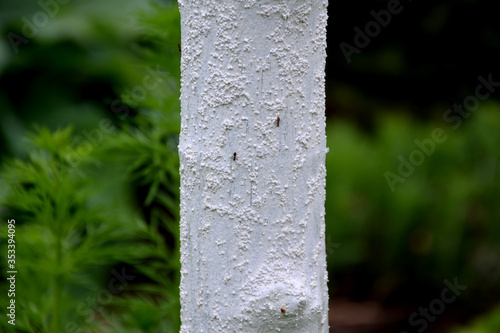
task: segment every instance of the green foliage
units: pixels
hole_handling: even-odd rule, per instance
[[[496,201],[500,194],[500,182],[498,162],[500,107],[497,103],[485,104],[458,128],[454,131],[448,123],[414,125],[407,118],[381,117],[372,135],[362,134],[346,123],[340,122],[330,123],[327,133],[330,151],[327,157],[327,247],[333,243],[340,243],[341,247],[329,252],[328,263],[334,290],[338,276],[349,272],[366,282],[367,288],[380,296],[388,295],[403,286],[411,290],[419,290],[423,286],[430,286],[429,292],[442,289],[442,280],[459,276],[461,283],[474,287],[474,292],[466,293],[463,299],[470,297],[474,304],[482,305],[494,300],[491,295],[500,292],[500,224],[500,209]],[[414,141],[429,139],[436,128],[442,128],[447,138],[443,143],[435,143],[435,150],[429,154],[422,153],[425,159],[404,181],[395,183],[393,193],[384,175],[388,171],[398,175],[399,155],[408,160],[412,152],[419,149]]]
[[[16,219],[16,326],[12,327],[4,319],[0,323],[2,332],[133,332],[178,332],[180,326],[178,289],[179,271],[178,190],[179,186],[177,146],[179,126],[179,15],[176,7],[155,5],[134,14],[138,18],[125,35],[118,33],[111,22],[97,17],[69,30],[52,29],[50,24],[14,57],[8,57],[0,76],[0,85],[17,84],[12,78],[29,72],[36,57],[40,68],[33,80],[26,76],[24,91],[26,103],[18,104],[16,94],[9,95],[12,104],[0,95],[0,103],[5,103],[0,116],[4,121],[0,133],[4,139],[0,172],[0,219]],[[6,272],[6,232],[1,232],[0,270]],[[58,87],[36,83],[38,76],[55,75],[61,79]],[[73,16],[69,11],[54,19],[55,24]],[[6,293],[0,293],[0,304],[5,308],[8,301]],[[2,275],[0,290],[8,290],[6,281]],[[84,101],[76,93],[89,92]],[[19,119],[18,113],[26,115]]]
[[[16,217],[16,253],[18,272],[16,281],[18,312],[25,316],[17,319],[17,332],[59,332],[75,323],[80,327],[100,329],[91,319],[98,314],[102,317],[103,325],[126,327],[139,332],[176,332],[179,324],[178,281],[179,262],[178,257],[177,191],[176,150],[168,147],[161,139],[162,127],[148,128],[137,127],[133,134],[124,131],[117,134],[100,147],[95,147],[92,154],[80,159],[76,167],[65,165],[67,156],[62,154],[76,152],[83,143],[76,140],[69,129],[53,132],[42,129],[32,136],[33,148],[25,161],[11,160],[3,165],[1,175],[10,188],[3,201],[3,218]],[[133,284],[125,289],[126,295],[111,296],[108,285],[111,268],[120,263],[128,263],[129,274],[142,277],[144,284]],[[97,299],[103,295],[111,297],[94,308],[86,305],[86,298]],[[134,193],[139,186],[147,189],[146,202],[135,197]],[[150,310],[146,330],[144,318],[137,315],[137,307]],[[102,157],[121,154],[122,160]],[[149,211],[146,219],[140,206]],[[2,233],[2,245],[6,240],[6,233]],[[144,135],[145,130],[155,134]],[[60,144],[66,149],[57,149]]]

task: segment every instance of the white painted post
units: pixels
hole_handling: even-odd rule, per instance
[[[182,46],[181,114],[182,120],[179,149],[181,181],[181,333],[265,333],[269,332],[304,333],[328,333],[328,302],[324,226],[326,136],[324,106],[325,101],[324,76],[326,45],[327,0],[179,0],[181,16]]]

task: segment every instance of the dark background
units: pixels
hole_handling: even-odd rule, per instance
[[[499,65],[500,27],[494,16],[493,1],[401,1],[401,12],[391,16],[390,23],[381,29],[358,54],[353,52],[349,63],[339,46],[345,42],[355,47],[356,26],[364,31],[367,23],[375,20],[370,11],[387,10],[389,1],[331,1],[329,5],[327,78],[327,98],[328,136],[331,155],[342,154],[327,157],[327,223],[331,240],[336,245],[329,258],[333,304],[334,332],[391,332],[424,330],[428,332],[443,332],[467,322],[473,317],[494,307],[500,296],[498,288],[499,216],[493,197],[497,197],[499,145],[498,90],[494,93],[454,129],[444,118],[445,112],[474,93],[480,75],[486,78],[491,74],[494,81],[500,81]],[[386,183],[378,179],[387,171],[395,172],[399,163],[398,156],[408,157],[417,147],[413,141],[429,139],[434,128],[442,128],[448,137],[403,183],[398,183],[394,192],[390,193]],[[412,325],[408,321],[409,316],[438,297],[444,287],[443,280],[455,278],[467,285],[469,289],[432,321]],[[493,332],[498,330],[498,311],[471,328],[470,332]],[[330,200],[346,201],[344,207],[330,207]],[[363,244],[351,245],[359,239],[363,239]],[[355,128],[346,130],[344,122]],[[339,186],[344,192],[336,193]]]
[[[368,126],[373,118],[375,107],[410,113],[416,118],[426,120],[441,118],[443,111],[454,103],[461,102],[465,96],[471,94],[477,83],[477,76],[493,73],[494,77],[498,69],[498,58],[500,47],[499,25],[495,18],[494,2],[488,1],[400,1],[401,12],[391,16],[391,22],[376,36],[371,38],[369,45],[361,50],[360,54],[353,54],[349,65],[340,49],[340,43],[344,42],[354,45],[354,27],[358,26],[363,32],[367,23],[374,20],[371,11],[387,10],[388,1],[332,1],[329,5],[328,37],[327,90],[328,115],[337,115],[353,119]],[[340,88],[353,91],[359,94],[359,105],[343,106],[341,94],[334,91]]]

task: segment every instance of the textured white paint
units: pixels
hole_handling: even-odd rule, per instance
[[[179,0],[181,15],[182,46],[181,131],[179,149],[181,168],[181,305],[182,333],[270,332],[305,333],[328,333],[328,305],[324,231],[325,169],[326,144],[324,106],[324,76],[326,40],[327,0]]]

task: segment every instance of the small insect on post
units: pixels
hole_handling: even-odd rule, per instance
[[[181,202],[180,208],[181,278],[180,289],[182,333],[284,332],[289,333],[328,333],[328,299],[325,242],[325,182],[326,178],[325,83],[327,0],[269,1],[213,0],[208,1],[178,0],[181,17],[181,127],[179,142]]]

